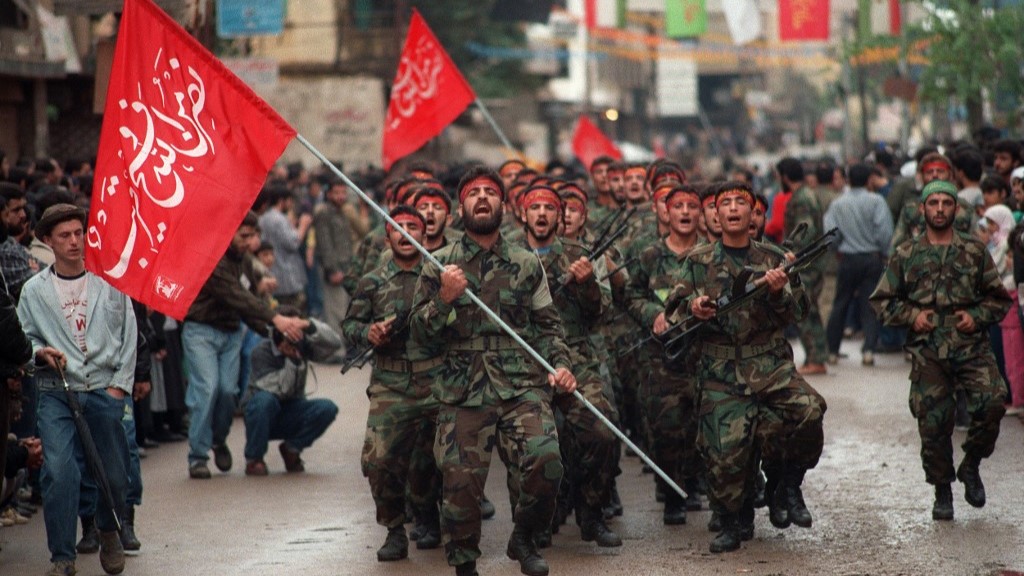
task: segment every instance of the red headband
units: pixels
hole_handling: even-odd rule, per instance
[[[939,160],[935,160],[924,164],[921,168],[921,173],[923,173],[930,169],[935,168],[942,168],[948,172],[952,169],[946,162]]]
[[[478,176],[462,187],[459,191],[459,198],[460,204],[463,203],[466,193],[470,190],[477,187],[483,186],[486,184],[494,188],[500,193],[502,192],[501,186],[490,177],[486,176]]]
[[[415,222],[422,228],[424,225],[422,218],[408,213],[400,213],[392,216],[392,220],[396,223],[400,225],[405,222]],[[388,226],[389,228],[393,228],[389,221]]]
[[[745,195],[748,199],[749,203],[753,206],[755,202],[755,199],[752,193],[746,190],[739,188],[728,188],[730,189],[723,190],[715,194],[714,196],[717,205],[717,199],[719,196],[723,196],[727,194],[740,194]]]
[[[415,198],[416,198],[414,205],[415,208],[419,208],[420,204],[433,200],[439,203],[445,207],[446,212],[450,211],[448,205],[443,198],[439,195],[444,192],[436,194],[428,194],[418,193]]]
[[[652,197],[654,202],[658,202],[667,196],[675,187],[674,181],[672,184],[658,186],[655,190]]]
[[[717,195],[709,195],[701,201],[702,208],[706,208],[710,205],[714,205]]]
[[[642,171],[646,179],[647,171],[645,167],[630,167],[625,170],[623,174],[627,174],[633,171]]]
[[[691,196],[696,200],[698,204],[701,202],[700,199],[699,194],[694,191],[684,188],[674,187],[669,189],[669,192],[665,194],[665,198],[666,206],[675,196],[680,195]]]
[[[562,200],[551,188],[537,187],[529,190],[521,196],[520,205],[522,209],[528,208],[533,202],[546,201],[554,205],[560,210],[562,209]]]

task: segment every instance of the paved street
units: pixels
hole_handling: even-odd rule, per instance
[[[981,511],[965,504],[961,485],[955,486],[956,521],[937,524],[930,519],[932,489],[923,482],[916,428],[907,409],[908,366],[901,355],[880,355],[873,369],[860,367],[857,342],[848,342],[843,349],[851,355],[828,375],[811,380],[828,401],[825,451],[820,465],[806,476],[805,495],[816,522],[812,529],[776,530],[760,510],[754,539],[734,554],[708,554],[707,512],[691,513],[687,526],[662,527],[659,506],[653,499],[653,476],[642,475],[637,458],[625,459],[620,485],[627,513],[611,524],[625,539],[624,547],[603,551],[580,541],[575,526],[565,527],[546,554],[552,574],[609,575],[713,574],[810,575],[828,574],[985,575],[1024,570],[1024,427],[1016,418],[1006,417],[994,457],[982,464],[989,504]],[[145,502],[138,512],[138,534],[144,545],[140,554],[128,560],[126,575],[202,574],[233,575],[401,575],[450,574],[440,550],[422,552],[412,548],[409,560],[386,564],[376,562],[375,552],[386,532],[376,525],[368,487],[358,468],[367,403],[364,391],[370,369],[342,377],[334,366],[317,368],[316,395],[333,398],[341,408],[339,419],[324,439],[305,454],[307,474],[286,476],[274,445],[267,459],[271,476],[247,479],[242,471],[243,424],[237,419],[229,442],[236,459],[234,470],[205,482],[187,479],[185,444],[163,445],[144,460]],[[0,575],[42,575],[49,566],[41,513],[27,525],[0,529]],[[481,575],[518,575],[518,564],[504,557],[504,546],[511,528],[503,470],[499,462],[492,471],[486,492],[498,506],[497,519],[485,522]],[[102,575],[96,555],[78,558],[79,575]]]

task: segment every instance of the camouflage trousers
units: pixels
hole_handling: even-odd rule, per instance
[[[553,516],[556,496],[563,473],[556,427],[547,391],[542,390],[526,390],[521,396],[495,404],[473,407],[442,405],[439,411],[434,454],[443,477],[441,517],[442,538],[448,563],[455,566],[480,558],[481,519],[480,504],[490,465],[492,452],[497,446],[499,456],[509,470],[509,483],[515,483],[514,493],[518,495],[513,514],[515,524],[535,531],[547,527]]]
[[[823,416],[827,408],[824,398],[795,373],[795,365],[791,369],[780,371],[770,385],[756,392],[744,387],[744,393],[737,393],[739,385],[710,378],[703,379],[699,405],[698,443],[707,469],[710,502],[713,510],[728,513],[737,513],[752,488],[758,447],[766,469],[787,469],[805,471],[816,466],[823,448]]]
[[[807,312],[804,318],[797,323],[800,340],[806,355],[806,363],[815,364],[824,364],[828,358],[828,348],[826,335],[819,307],[819,302],[824,284],[823,274],[820,270],[810,269],[801,273],[800,277],[809,301]]]
[[[566,479],[578,493],[579,502],[593,509],[601,508],[609,502],[613,483],[620,470],[618,464],[618,441],[614,433],[573,395],[561,394],[554,397],[553,404],[564,416],[564,424],[559,430],[559,434]],[[606,389],[605,383],[594,374],[578,384],[578,392],[614,424],[618,419],[616,410]]]
[[[439,478],[435,462],[431,455],[438,408],[438,403],[429,393],[408,395],[393,390],[373,381],[366,392],[371,400],[361,461],[362,474],[368,479],[376,509],[376,523],[389,528],[399,526],[412,519],[406,518],[406,494],[414,509],[420,511],[436,505],[439,491]]]
[[[990,348],[965,360],[939,359],[931,349],[924,349],[915,354],[910,377],[911,382],[909,400],[910,411],[918,422],[918,428],[921,439],[921,457],[927,483],[932,484],[947,484],[955,481],[952,439],[956,409],[955,390],[960,387],[965,391],[970,422],[968,433],[962,447],[964,453],[980,458],[986,458],[992,454],[999,434],[1001,421],[1005,411],[1006,389],[992,352]]]
[[[624,354],[622,352],[632,347],[639,338],[635,326],[629,318],[623,316],[620,322],[626,326],[617,328],[615,344],[611,351],[614,361],[609,367],[616,372],[621,391],[615,390],[616,407],[623,427],[632,432],[631,439],[640,444],[644,444],[643,432],[644,428],[643,417],[643,409],[638,396],[641,384],[646,378],[646,360],[643,350],[637,350]]]
[[[644,408],[648,442],[652,458],[679,486],[698,477],[703,466],[697,447],[697,376],[670,372],[660,358],[652,358],[650,376],[641,388],[640,395]],[[657,483],[663,482],[659,476]]]

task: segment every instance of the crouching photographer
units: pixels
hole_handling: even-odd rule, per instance
[[[253,350],[251,361],[251,381],[242,401],[246,432],[246,474],[252,476],[266,476],[268,472],[264,458],[270,440],[281,440],[279,450],[287,472],[303,472],[305,468],[300,453],[322,435],[334,420],[339,410],[330,399],[306,399],[306,382],[310,361],[324,361],[333,356],[342,346],[341,337],[325,323],[309,319],[300,340],[292,341],[276,330]],[[296,318],[300,315],[296,307],[282,306],[276,311],[283,316]]]

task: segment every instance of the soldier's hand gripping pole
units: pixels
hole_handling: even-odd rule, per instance
[[[691,316],[678,324],[674,328],[672,337],[667,340],[663,339],[666,357],[670,360],[676,360],[688,351],[696,335],[710,321],[703,321]],[[785,263],[781,268],[789,276],[799,273],[828,251],[836,239],[839,229],[833,228],[798,252],[792,261]],[[717,309],[716,316],[729,312],[765,291],[767,286],[763,276],[751,281],[744,280],[743,285],[732,293],[720,296],[713,306]]]
[[[301,134],[296,136],[297,141],[305,147],[348,186],[352,190],[372,209],[412,244],[425,258],[439,269],[443,270],[444,266],[403,228],[394,221],[387,212],[375,202],[307,140]],[[604,424],[674,490],[685,499],[686,495],[681,487],[658,466],[603,414],[578,391],[573,391],[574,397]],[[557,370],[526,342],[493,311],[471,291],[467,289],[464,294],[517,343],[550,374],[554,375]]]

